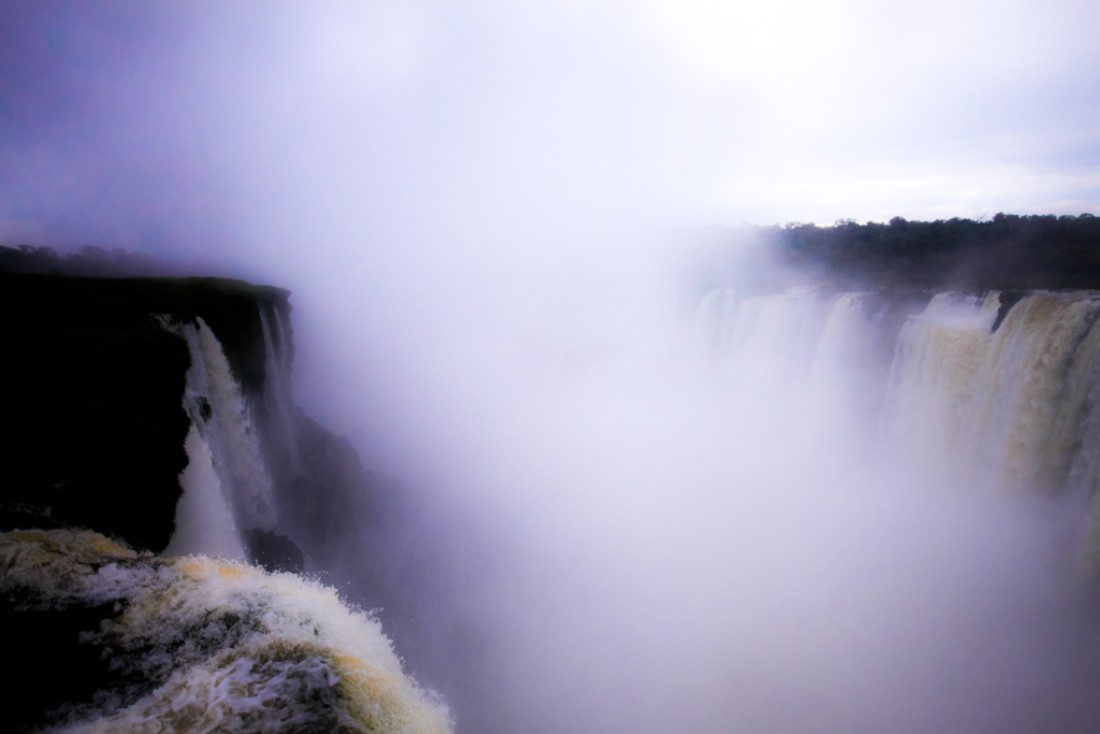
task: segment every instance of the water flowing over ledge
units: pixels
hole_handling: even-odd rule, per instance
[[[533,401],[517,390],[507,434],[535,431],[511,446],[527,455],[484,454],[490,480],[504,466],[510,540],[475,538],[461,513],[438,512],[439,525],[407,523],[408,496],[364,471],[350,445],[309,420],[289,395],[291,337],[286,294],[229,283],[106,284],[87,299],[86,283],[41,284],[32,324],[8,340],[18,354],[42,355],[40,331],[92,346],[36,360],[47,379],[20,374],[8,396],[30,435],[42,439],[34,408],[58,424],[75,408],[91,406],[70,439],[11,455],[19,478],[3,498],[9,528],[66,527],[4,536],[3,618],[17,667],[27,671],[15,725],[123,731],[155,720],[174,730],[263,729],[266,714],[306,731],[355,730],[375,715],[394,731],[424,720],[429,731],[449,727],[445,710],[406,676],[374,619],[338,608],[337,596],[295,576],[266,574],[241,562],[324,573],[368,609],[385,605],[389,633],[409,619],[399,650],[434,651],[416,673],[445,671],[461,724],[479,732],[771,730],[1043,730],[1059,724],[1089,731],[1100,718],[1095,692],[1100,670],[1093,599],[1096,587],[1097,296],[1092,291],[962,294],[826,293],[810,289],[765,295],[716,290],[695,303],[693,323],[669,319],[671,349],[595,349],[576,359],[539,361]],[[431,553],[476,559],[477,573],[446,577],[401,559]],[[389,708],[393,691],[409,691],[415,715]],[[132,552],[76,526],[131,540]],[[87,365],[86,376],[55,372],[70,364]]]
[[[168,559],[133,552],[93,532],[59,530],[0,533],[0,597],[26,615],[98,610],[75,635],[73,656],[88,666],[76,672],[93,679],[85,700],[62,700],[50,714],[49,731],[70,733],[172,731],[187,732],[253,731],[440,733],[450,731],[447,709],[408,678],[376,620],[345,607],[333,590],[290,574],[270,574],[244,564],[196,556]],[[51,680],[17,682],[20,694],[48,701]],[[27,701],[17,697],[9,706],[9,724],[19,725]],[[47,688],[46,694],[32,693],[29,686]],[[9,649],[9,662],[24,659]],[[23,639],[24,649],[37,640]]]
[[[1100,291],[967,294],[945,291],[925,298],[925,305],[893,300],[887,293],[823,294],[805,289],[769,296],[742,297],[730,290],[714,290],[701,301],[696,330],[719,367],[719,381],[735,392],[734,410],[762,400],[816,433],[816,441],[830,432],[849,432],[863,454],[872,453],[912,481],[933,488],[972,493],[1030,493],[1077,505],[1078,574],[1092,578],[1100,572],[1100,463],[1096,449],[1100,442]]]
[[[293,404],[290,389],[291,338],[288,291],[221,279],[92,280],[0,274],[0,305],[9,315],[0,332],[15,358],[2,382],[11,424],[17,426],[0,507],[2,521],[0,599],[4,646],[14,667],[26,673],[14,688],[7,721],[17,730],[102,731],[309,731],[434,732],[451,730],[447,708],[407,676],[378,622],[328,589],[290,573],[272,574],[252,566],[317,574],[326,568],[322,546],[353,531],[338,524],[372,489],[347,441],[324,430]]]

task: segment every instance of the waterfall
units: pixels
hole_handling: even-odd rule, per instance
[[[877,330],[868,294],[846,293],[826,297],[807,290],[746,298],[724,289],[706,295],[699,307],[696,330],[718,359],[742,405],[769,404],[820,442],[832,431],[853,431],[862,452],[880,457],[910,481],[956,492],[1027,494],[1064,498],[1078,507],[1078,534],[1088,538],[1079,557],[1090,574],[1100,569],[1100,408],[1100,292],[1033,292],[1004,305],[998,291],[979,295],[947,292],[932,295],[921,310],[909,314],[893,339]],[[871,434],[866,425],[882,429]]]
[[[1074,507],[1076,535],[1080,538],[1076,572],[1090,579],[1100,574],[1100,465],[1097,460],[1100,387],[1100,293],[1082,292],[1035,292],[1013,304],[995,332],[992,328],[998,309],[998,293],[974,300],[948,294],[935,297],[924,313],[906,325],[895,361],[893,436],[905,443],[908,457],[935,471],[939,479],[951,486],[1059,497]]]
[[[274,319],[270,319],[261,304],[259,311],[265,349],[265,407],[275,426],[278,437],[277,443],[283,450],[293,472],[301,472],[301,457],[291,412],[290,357],[288,346],[289,329],[285,327],[283,314],[273,305],[271,309]]]
[[[904,327],[894,364],[893,404],[891,413],[892,433],[926,464],[940,467],[942,480],[965,485],[983,484],[995,490],[1055,494],[1070,489],[1071,468],[1077,466],[1075,485],[1090,484],[1091,446],[1082,441],[1082,429],[1089,421],[1095,402],[1097,343],[1100,337],[1093,335],[1100,309],[1096,293],[1043,293],[1028,294],[1011,308],[995,332],[992,328],[999,310],[999,293],[975,299],[947,293],[934,297],[923,314],[915,317]]]
[[[830,434],[835,437],[866,433],[868,418],[877,410],[885,390],[886,360],[881,357],[880,335],[869,293],[845,293],[831,299],[809,289],[798,289],[775,295],[743,297],[725,288],[705,296],[695,318],[695,334],[712,358],[714,393],[725,401],[725,411],[731,415],[751,415],[758,432],[770,433],[773,441],[801,445],[823,443],[817,439]],[[829,448],[821,452],[821,459],[833,463],[849,461],[856,446],[850,441],[829,441]]]
[[[164,553],[168,556],[204,554],[225,559],[244,561],[247,557],[229,505],[214,465],[210,446],[193,421],[184,444],[189,464],[179,478],[183,492],[177,507],[175,532]]]
[[[883,417],[887,439],[902,458],[908,473],[919,472],[926,481],[942,484],[961,479],[973,479],[970,472],[964,477],[956,477],[960,443],[968,441],[970,417],[974,412],[976,380],[992,338],[992,327],[997,315],[998,302],[996,293],[983,298],[943,292],[932,297],[923,312],[910,318],[902,328],[894,357],[889,389],[889,408]]]
[[[196,552],[233,558],[244,558],[241,534],[250,529],[270,530],[276,525],[276,511],[271,478],[263,461],[258,437],[249,408],[219,341],[203,320],[199,318],[193,323],[174,329],[186,340],[192,360],[186,376],[184,408],[193,423],[186,444],[189,464],[180,479],[184,494],[177,508],[177,529],[169,548],[177,553]]]

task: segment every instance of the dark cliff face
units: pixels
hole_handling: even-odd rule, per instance
[[[181,475],[189,460],[184,445],[191,423],[183,404],[190,353],[185,339],[162,326],[161,315],[180,325],[202,318],[219,342],[249,407],[273,490],[277,517],[273,527],[239,527],[249,560],[270,570],[309,571],[339,583],[352,602],[377,610],[412,665],[433,656],[419,644],[437,616],[426,612],[407,576],[429,578],[422,553],[396,541],[402,523],[388,527],[402,511],[402,488],[395,480],[364,468],[351,443],[322,427],[291,402],[288,382],[293,348],[287,291],[231,280],[208,278],[99,279],[0,272],[0,403],[2,413],[5,480],[0,485],[0,530],[83,528],[97,531],[139,550],[164,551],[173,535]],[[42,649],[41,638],[55,629],[62,636],[52,650],[76,671],[47,697],[27,697],[26,721],[39,721],[60,700],[81,700],[86,676],[96,677],[96,660],[84,661],[72,648],[78,631],[100,624],[99,616],[44,619],[19,607],[18,597],[0,598],[8,650],[23,649],[29,661]]]
[[[264,344],[259,308],[289,309],[287,291],[224,279],[194,278],[89,279],[0,273],[0,340],[5,352],[0,364],[0,404],[3,408],[4,483],[0,492],[0,523],[4,528],[64,526],[86,527],[117,537],[138,548],[162,551],[171,536],[179,490],[178,476],[188,462],[183,446],[189,423],[182,406],[185,376],[190,360],[185,342],[162,327],[155,315],[166,315],[180,323],[202,318],[219,337],[233,370],[248,392],[260,392],[264,383]]]
[[[172,326],[203,320],[219,342],[245,399],[271,481],[278,517],[273,528],[239,527],[249,560],[269,570],[328,572],[348,553],[363,554],[367,547],[356,543],[365,527],[377,527],[377,497],[395,488],[384,478],[365,471],[350,443],[323,428],[290,402],[288,380],[292,349],[287,291],[227,279],[203,278],[98,279],[0,272],[0,404],[3,410],[4,481],[0,483],[0,530],[27,530],[33,538],[37,528],[94,530],[139,550],[164,551],[172,537],[181,490],[180,475],[189,461],[184,447],[191,420],[184,406],[186,375],[192,359],[187,343]],[[88,706],[107,689],[124,706],[159,682],[120,677],[112,659],[82,641],[119,613],[120,605],[39,603],[34,591],[9,579],[0,593],[0,642],[16,668],[37,672],[19,692],[9,725],[29,732],[75,706]],[[367,568],[343,579],[364,586],[382,576],[380,559]],[[386,594],[369,597],[375,606],[390,601]],[[247,623],[235,617],[225,627],[232,630]],[[39,685],[48,673],[51,685]]]

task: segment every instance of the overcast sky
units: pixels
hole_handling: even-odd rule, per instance
[[[758,3],[711,0],[503,0],[312,3],[246,2],[48,2],[5,0],[0,5],[0,240],[61,245],[86,243],[198,255],[234,241],[233,256],[255,258],[246,241],[282,238],[289,249],[318,233],[343,239],[555,228],[562,220],[688,224],[941,218],[1014,213],[1100,213],[1100,4],[1085,0],[931,0],[918,3],[786,0]]]
[[[1100,4],[1089,0],[930,0],[906,4],[853,0],[775,0],[755,4],[709,0],[391,0],[331,2],[145,0],[0,0],[0,244],[89,245],[142,251],[291,288],[295,294],[300,382],[311,385],[406,383],[418,400],[443,373],[426,366],[466,359],[478,338],[594,330],[593,308],[610,309],[606,333],[652,332],[647,319],[625,312],[630,287],[638,304],[652,301],[635,284],[662,279],[685,228],[712,225],[985,217],[998,213],[1100,213]],[[339,358],[305,339],[345,345],[350,332],[365,346]],[[356,416],[378,411],[349,403],[334,386],[322,401]],[[462,379],[442,392],[469,391]]]
[[[418,491],[454,494],[467,517],[429,498],[445,517],[416,539],[476,532],[468,517],[490,517],[506,528],[472,543],[502,564],[475,601],[432,597],[433,612],[445,617],[454,605],[492,631],[504,661],[492,674],[515,680],[487,699],[540,716],[573,697],[600,709],[610,689],[629,717],[727,710],[728,651],[706,634],[735,620],[737,590],[724,591],[725,558],[742,558],[745,594],[766,632],[759,640],[728,633],[769,665],[803,664],[795,652],[809,639],[811,670],[826,670],[844,710],[879,683],[911,712],[925,701],[896,670],[893,645],[834,659],[835,628],[855,630],[881,612],[891,623],[879,627],[931,665],[945,645],[976,636],[955,624],[941,635],[936,615],[893,614],[844,553],[900,562],[881,586],[951,607],[1007,579],[975,609],[1022,609],[1035,619],[1033,579],[987,571],[984,537],[1006,545],[1020,538],[973,512],[944,532],[938,504],[924,512],[851,494],[867,466],[817,472],[831,457],[865,456],[864,445],[829,422],[820,447],[805,437],[802,413],[775,411],[770,393],[755,395],[746,419],[692,378],[689,323],[694,305],[665,278],[669,242],[692,226],[979,217],[1008,213],[1100,214],[1100,2],[1093,0],[351,0],[0,0],[0,244],[121,247],[216,266],[293,289],[296,397],[314,416],[355,443],[367,466],[403,478],[402,502],[415,505]],[[993,666],[953,692],[958,700],[1018,671],[996,656],[974,655]],[[976,697],[964,707],[1013,712]],[[957,647],[941,657],[950,663],[979,648]],[[803,690],[774,701],[784,716]],[[835,674],[871,660],[856,679]],[[549,625],[547,633],[527,634],[531,620]],[[599,609],[606,586],[617,601]]]

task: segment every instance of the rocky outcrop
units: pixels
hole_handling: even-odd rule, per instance
[[[0,404],[3,408],[6,481],[0,487],[0,531],[0,641],[19,676],[5,720],[15,731],[169,731],[436,732],[450,729],[446,709],[407,677],[375,619],[347,608],[333,591],[305,581],[297,573],[328,574],[336,564],[365,556],[364,529],[375,525],[378,495],[396,487],[363,468],[351,444],[312,420],[289,398],[292,351],[288,291],[226,279],[184,278],[99,279],[0,273],[0,344]],[[153,553],[215,552],[180,546],[185,506],[202,532],[215,526],[238,535],[230,561],[194,556],[173,559]],[[239,502],[242,482],[264,496],[251,525]],[[356,588],[352,600],[378,607],[383,598]],[[196,471],[205,494],[196,495],[184,477]],[[363,587],[384,575],[362,571],[353,580]],[[201,500],[224,493],[219,514]]]
[[[158,551],[167,545],[180,492],[178,477],[187,462],[183,446],[190,422],[181,404],[189,358],[185,342],[162,327],[159,315],[184,323],[202,317],[219,336],[235,374],[247,390],[261,392],[264,384],[264,341],[258,307],[288,309],[288,291],[221,279],[96,279],[0,274],[0,339],[6,356],[0,363],[0,403],[3,407],[6,482],[0,492],[0,527],[86,527],[123,540],[134,547]]]

